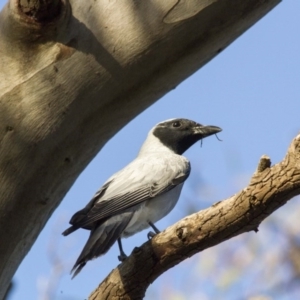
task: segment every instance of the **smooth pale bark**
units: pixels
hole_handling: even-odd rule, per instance
[[[113,135],[138,114],[206,63],[275,6],[280,0],[255,1],[251,0],[159,0],[139,1],[127,0],[117,1],[97,0],[73,1],[61,0],[11,0],[1,12],[0,19],[0,213],[0,299],[2,298],[14,273],[49,218],[77,177],[87,164]]]
[[[140,247],[136,247],[128,258],[108,275],[108,276],[90,296],[88,300],[117,299],[137,300],[143,298],[149,285],[164,272],[191,256],[197,253],[242,233],[252,231],[258,232],[258,227],[263,220],[293,197],[300,194],[300,133],[293,141],[284,160],[270,168],[271,162],[267,156],[263,156],[260,161],[257,170],[252,177],[248,186],[232,197],[221,202],[216,203],[211,207],[186,217],[168,228]]]

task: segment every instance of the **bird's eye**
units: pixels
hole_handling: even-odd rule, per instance
[[[176,122],[173,122],[172,126],[175,127],[180,127],[181,125],[182,124],[178,121],[174,121]]]

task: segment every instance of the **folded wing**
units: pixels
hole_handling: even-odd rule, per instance
[[[129,165],[127,168],[122,170],[109,179],[95,195],[85,208],[74,214],[70,221],[71,227],[64,231],[62,235],[67,235],[80,228],[91,230],[96,223],[98,224],[110,217],[122,213],[136,205],[169,191],[186,180],[190,172],[190,168],[188,163],[179,167],[171,164],[167,166],[163,165],[163,161],[158,160],[158,163],[149,165],[147,161],[143,162],[139,161],[133,166]]]

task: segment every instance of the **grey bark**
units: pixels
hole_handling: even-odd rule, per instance
[[[127,0],[117,1],[95,0],[10,0],[0,14],[0,204],[0,299],[2,299],[14,273],[49,218],[77,177],[88,163],[111,137],[134,117],[206,63],[280,2],[276,0],[255,1],[251,0],[191,0],[187,1],[169,0],[162,1],[158,0],[141,1]]]

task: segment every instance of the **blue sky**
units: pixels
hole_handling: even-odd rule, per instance
[[[175,209],[157,225],[160,229],[164,229],[190,212],[201,209],[230,196],[246,185],[251,175],[255,171],[260,155],[267,154],[275,164],[283,158],[292,139],[300,130],[299,114],[300,110],[300,40],[299,36],[300,20],[299,16],[300,1],[285,0],[208,64],[133,120],[109,142],[82,173],[50,219],[33,247],[19,268],[14,278],[15,286],[11,299],[42,299],[69,300],[86,299],[90,293],[118,263],[117,259],[118,251],[116,244],[105,256],[90,262],[74,280],[70,279],[69,272],[87,238],[87,231],[77,232],[66,238],[61,236],[61,232],[68,226],[68,222],[73,213],[84,206],[107,178],[131,161],[136,155],[149,130],[157,123],[163,120],[176,117],[189,118],[204,124],[218,125],[224,129],[219,135],[222,142],[213,137],[204,140],[202,147],[198,143],[184,154],[191,161],[192,173],[185,185],[179,202]],[[148,291],[146,299],[157,299],[158,290],[163,288],[163,281],[167,281],[171,290],[178,280],[178,274],[187,272],[189,261],[169,271],[155,282]],[[132,249],[146,241],[146,230],[124,242],[125,252],[130,253]],[[64,269],[54,272],[53,262],[57,259],[62,262]],[[45,292],[50,281],[53,293]],[[264,235],[263,224],[259,234]],[[0,0],[1,8],[4,2]]]

